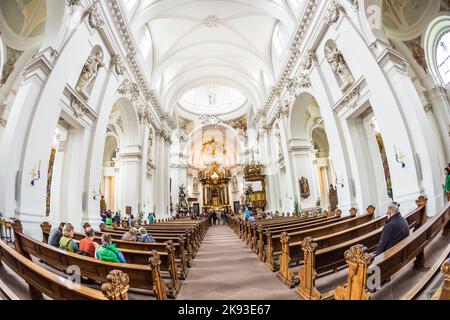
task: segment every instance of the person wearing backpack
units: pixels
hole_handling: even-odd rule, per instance
[[[74,234],[74,228],[72,224],[68,223],[66,223],[63,228],[63,235],[60,240],[59,243],[59,248],[71,252],[77,253],[79,250],[77,243],[73,238]]]
[[[98,248],[97,252],[96,253],[96,258],[103,261],[121,263],[126,263],[125,259],[122,253],[117,249],[115,244],[112,244],[112,240],[111,235],[107,233],[103,233],[102,238],[102,246]]]

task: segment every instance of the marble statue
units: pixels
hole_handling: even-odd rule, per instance
[[[334,73],[338,78],[341,82],[341,90],[347,89],[349,85],[353,84],[353,77],[349,69],[341,52],[337,48],[333,48],[329,46],[325,46],[325,52],[327,61],[330,65]]]
[[[83,68],[75,89],[80,93],[86,94],[86,89],[92,82],[96,77],[100,68],[104,67],[103,58],[103,54],[102,50],[98,50],[95,54],[91,54],[88,58]]]

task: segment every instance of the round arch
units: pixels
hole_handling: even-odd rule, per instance
[[[448,19],[448,15],[441,15],[433,20],[429,25],[424,35],[424,46],[426,58],[430,70],[436,83],[438,83],[444,86],[445,84],[440,73],[438,69],[436,53],[437,46],[439,41],[444,34],[450,31],[450,20]]]
[[[128,145],[140,145],[140,127],[138,118],[137,113],[134,107],[131,103],[127,98],[121,97],[114,103],[115,107],[112,112],[118,112],[117,119],[121,118],[121,134],[118,135],[119,146]]]

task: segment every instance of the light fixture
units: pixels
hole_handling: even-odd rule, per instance
[[[40,172],[41,164],[41,160],[39,160],[39,164],[38,165],[36,169],[36,167],[32,169],[31,176],[32,180],[31,181],[31,185],[33,185],[34,187],[36,180],[37,182],[40,178]]]

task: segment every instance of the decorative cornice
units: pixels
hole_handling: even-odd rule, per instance
[[[101,15],[98,8],[98,0],[95,0],[92,5],[88,10],[88,17],[89,25],[93,28],[97,30],[103,27],[105,23],[102,16]]]
[[[137,62],[136,57],[137,52],[134,45],[126,24],[125,20],[119,7],[118,0],[109,0],[109,4],[118,30],[122,39],[125,44],[127,52],[127,59],[133,73],[136,78],[141,89],[146,98],[150,100],[150,102],[155,109],[158,116],[161,118],[163,117],[164,113],[154,91],[149,88]]]
[[[340,11],[341,13],[342,8],[337,2],[336,0],[333,0],[329,7],[325,16],[324,21],[327,25],[331,25],[335,23],[339,20],[340,16]]]
[[[276,85],[272,89],[268,97],[264,106],[259,110],[251,124],[252,127],[256,127],[257,123],[260,121],[263,116],[266,116],[269,110],[273,104],[277,96],[279,96],[282,91],[284,86],[286,85],[286,81],[290,76],[295,65],[298,61],[300,57],[300,53],[299,48],[300,44],[303,39],[310,24],[309,23],[316,12],[318,4],[318,0],[309,0],[305,12],[300,22],[290,47],[290,51],[291,53],[283,71]]]

